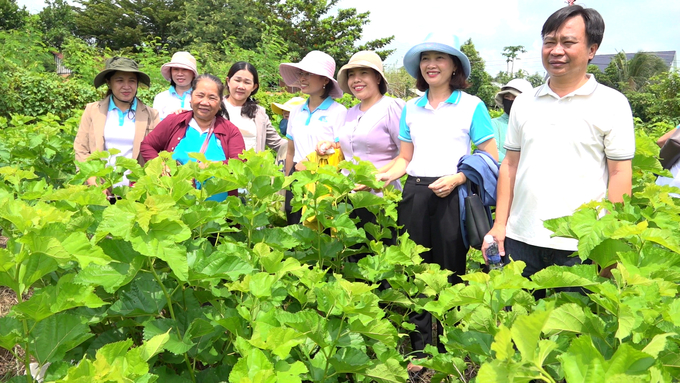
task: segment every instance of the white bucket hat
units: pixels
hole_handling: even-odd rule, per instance
[[[340,87],[346,93],[352,93],[348,85],[348,79],[347,70],[362,67],[366,68],[370,68],[378,72],[382,78],[381,84],[378,85],[380,90],[384,95],[387,89],[388,83],[383,72],[383,64],[379,55],[371,51],[361,51],[356,53],[350,58],[349,62],[340,69],[337,76]]]
[[[503,96],[509,93],[517,96],[522,93],[529,92],[533,91],[533,87],[530,82],[524,79],[517,78],[510,81],[505,85],[501,89],[495,96],[495,101],[498,107],[503,107]]]
[[[417,75],[420,71],[420,65],[421,53],[429,51],[443,52],[457,57],[461,62],[463,71],[466,78],[469,78],[471,70],[469,59],[460,49],[460,45],[458,37],[454,35],[435,33],[429,33],[424,41],[410,48],[404,57],[403,65],[407,71],[412,77],[417,78]]]
[[[297,71],[303,71],[317,75],[323,76],[329,79],[329,84],[332,88],[329,94],[331,98],[342,98],[343,92],[338,83],[334,78],[336,64],[333,58],[329,55],[320,51],[311,51],[298,63],[283,63],[279,65],[279,71],[286,85],[293,86],[298,82]]]
[[[273,102],[271,104],[272,111],[276,114],[283,115],[283,112],[286,111],[290,112],[294,107],[302,104],[307,100],[301,97],[294,97],[282,104]]]
[[[169,83],[172,79],[171,74],[171,68],[181,68],[185,69],[190,70],[194,73],[194,78],[198,77],[197,67],[195,58],[188,52],[182,51],[175,53],[172,57],[171,61],[161,66],[161,74]]]

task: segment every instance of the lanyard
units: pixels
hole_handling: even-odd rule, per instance
[[[208,132],[206,138],[203,143],[201,148],[200,151],[201,154],[204,154],[207,149],[209,142],[210,139],[213,133],[216,119],[215,117],[211,122],[209,129],[208,127]]]

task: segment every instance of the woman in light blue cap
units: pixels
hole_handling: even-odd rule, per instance
[[[471,69],[468,57],[461,52],[458,38],[452,35],[431,33],[420,43],[411,48],[404,57],[404,66],[408,73],[415,78],[417,88],[426,93],[421,97],[410,100],[403,109],[400,124],[400,153],[390,169],[376,177],[389,183],[408,173],[399,210],[399,222],[415,242],[431,249],[419,255],[427,262],[439,264],[444,269],[451,270],[450,283],[461,282],[460,275],[465,274],[467,248],[463,243],[459,217],[460,211],[457,187],[466,183],[466,176],[457,170],[457,165],[461,157],[471,152],[471,142],[497,160],[498,155],[490,118],[487,108],[479,98],[463,92],[470,85],[467,81]],[[426,357],[422,350],[434,340],[442,353],[446,351],[432,335],[432,318],[428,312],[413,313],[411,320],[417,327],[410,337],[416,358]],[[421,371],[418,366],[409,364],[409,372]]]

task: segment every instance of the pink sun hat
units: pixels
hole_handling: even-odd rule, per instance
[[[197,67],[195,58],[188,52],[184,51],[180,51],[175,53],[172,57],[171,61],[165,64],[161,68],[161,74],[167,81],[171,82],[172,79],[171,74],[171,68],[181,68],[190,70],[194,73],[194,78],[198,77]]]
[[[329,94],[331,98],[342,98],[343,92],[338,83],[334,78],[336,64],[333,58],[329,55],[320,51],[311,51],[298,63],[283,63],[279,65],[279,71],[286,85],[293,86],[298,82],[297,72],[302,71],[326,77],[330,80],[329,84],[332,88]]]

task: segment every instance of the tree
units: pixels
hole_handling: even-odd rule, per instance
[[[254,49],[257,45],[265,28],[265,22],[270,12],[266,3],[268,0],[255,2],[248,0],[186,0],[183,16],[172,22],[174,33],[171,39],[181,46],[219,45],[226,40],[230,40],[238,46],[244,49]]]
[[[413,90],[415,87],[415,79],[409,75],[405,68],[403,66],[398,68],[390,67],[392,68],[386,67],[384,73],[388,83],[388,93],[395,97],[403,99],[408,99],[416,95]]]
[[[622,92],[635,91],[642,91],[648,85],[651,78],[657,75],[669,71],[663,59],[651,53],[642,52],[638,52],[632,59],[628,60],[624,52],[620,52],[614,56],[605,70],[604,80],[610,82],[605,84],[613,87]]]
[[[491,82],[492,78],[485,70],[485,64],[475,47],[471,39],[468,39],[461,47],[461,51],[467,56],[471,64],[471,72],[468,80],[471,84],[471,87],[466,90],[467,93],[478,96],[489,107],[493,107],[495,104],[494,100],[495,94],[498,90]]]
[[[514,70],[514,66],[515,60],[518,60],[518,54],[522,53],[526,53],[525,48],[521,45],[516,46],[505,46],[502,54],[506,59],[506,63],[508,66],[508,73],[513,77]]]
[[[76,14],[72,6],[69,5],[66,0],[46,0],[46,6],[38,15],[38,28],[42,31],[45,43],[60,50],[66,38],[74,35],[76,28],[75,18]]]
[[[29,14],[25,6],[20,8],[17,4],[15,0],[0,0],[0,30],[7,30],[18,29],[24,26],[29,15]]]
[[[136,50],[149,38],[156,37],[160,39],[161,45],[173,43],[169,37],[177,35],[176,26],[174,22],[184,17],[184,0],[78,0],[82,7],[77,9],[77,14],[75,19],[78,36],[92,42],[98,46],[114,49],[132,48]]]
[[[281,35],[286,39],[289,51],[293,60],[299,60],[308,52],[314,50],[321,50],[331,55],[335,60],[337,69],[348,61],[352,54],[361,50],[375,50],[384,60],[393,50],[379,50],[392,41],[394,36],[373,40],[359,46],[355,46],[356,42],[361,39],[364,26],[370,22],[369,18],[370,12],[358,13],[355,8],[345,9],[338,9],[336,15],[328,15],[340,0],[289,0],[284,2],[273,0],[268,0],[273,14],[271,21],[281,28]]]

